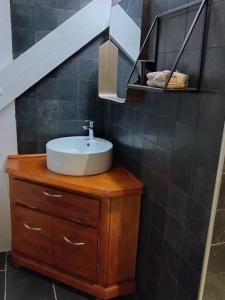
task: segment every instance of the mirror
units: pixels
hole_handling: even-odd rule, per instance
[[[110,24],[109,35],[109,41],[108,41],[100,47],[99,55],[99,97],[102,98],[122,103],[125,102],[127,91],[126,86],[128,78],[140,51],[141,28],[142,8],[142,1],[130,0],[113,0],[112,4]],[[134,82],[138,80],[138,69],[134,74],[132,78]]]

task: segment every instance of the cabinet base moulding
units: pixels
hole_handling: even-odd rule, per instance
[[[12,252],[12,261],[13,267],[24,267],[40,273],[53,279],[57,280],[75,288],[95,296],[97,300],[106,300],[115,298],[121,296],[134,293],[135,291],[135,281],[124,282],[113,285],[103,288],[103,287],[84,280],[59,271],[59,270],[47,265],[37,261],[35,261],[15,252]]]

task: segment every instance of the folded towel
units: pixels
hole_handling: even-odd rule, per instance
[[[148,82],[147,80],[147,85],[151,87],[164,88],[166,83],[169,78],[170,74],[170,71],[166,70],[164,71],[156,72],[152,72],[147,74]],[[188,84],[189,76],[176,71],[177,72],[174,72],[171,78],[167,87],[169,89],[183,89],[188,87]]]

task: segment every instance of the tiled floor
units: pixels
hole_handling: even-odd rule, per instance
[[[22,268],[18,269],[13,268],[11,264],[10,257],[10,253],[0,253],[0,300],[94,300],[95,298],[89,295],[83,293],[60,283],[56,282],[37,273]],[[117,298],[117,300],[133,300],[132,296]]]

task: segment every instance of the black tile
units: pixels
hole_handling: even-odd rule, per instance
[[[183,238],[184,230],[183,225],[180,223],[174,218],[168,214],[166,216],[165,228],[164,237],[167,242],[179,253],[180,253],[182,246],[183,242]]]
[[[17,121],[17,130],[18,140],[21,142],[33,142],[37,141],[37,121],[35,120],[24,120],[22,121]]]
[[[220,1],[219,3],[216,3],[211,6],[209,30],[208,35],[208,41],[207,45],[208,47],[212,47],[225,46],[225,34],[223,30],[220,30],[221,26],[223,27],[224,25],[225,4],[225,2],[224,1]]]
[[[51,300],[55,299],[54,296],[51,280],[48,279],[36,273],[27,270],[19,269],[13,269],[9,263],[7,271],[7,288],[6,292],[7,296],[7,299],[12,300],[30,300],[32,295],[32,300]]]
[[[167,201],[167,210],[173,217],[179,221],[184,224],[186,220],[188,202],[189,200],[188,194],[185,193],[176,186],[172,184],[170,184],[169,187]]]
[[[98,59],[99,55],[99,48],[105,41],[106,43],[107,38],[107,34],[103,34],[105,33],[102,34],[92,41],[86,46],[83,48],[79,54],[79,59],[85,60],[92,59]],[[87,0],[89,1],[91,0]]]
[[[16,103],[16,118],[18,121],[27,120],[31,120],[31,121],[35,119],[36,117],[36,108],[37,110],[36,104],[36,100],[30,100],[24,99],[26,100],[21,99],[17,99],[15,103]]]
[[[147,115],[145,118],[146,118],[146,121],[144,120],[146,124],[146,125],[142,127],[146,127],[144,128],[140,128],[143,130],[142,133],[144,132],[144,137],[149,140],[155,143],[157,143],[158,137],[158,118],[153,115],[150,115],[147,119]],[[139,114],[137,117],[139,120],[136,124],[144,124],[141,122],[140,121],[140,111]]]
[[[91,100],[96,99],[98,91],[98,86],[97,81],[88,81],[80,80],[79,83],[79,100],[80,98],[82,102],[82,99]]]
[[[11,0],[12,5],[13,4],[17,4],[30,5],[34,5],[35,1],[36,0]]]
[[[59,100],[58,114],[59,120],[77,120],[78,118],[78,104],[76,102],[72,101],[61,100],[60,102]]]
[[[152,172],[148,179],[150,188],[152,195],[153,199],[166,209],[167,205],[168,184],[167,180],[163,179],[163,178]]]
[[[89,81],[90,80],[95,80],[95,82],[98,78],[98,61],[96,60],[79,60],[79,79],[81,80],[85,80]]]
[[[197,123],[199,107],[199,95],[183,94],[179,98],[178,106],[177,119],[179,122],[187,124],[187,125],[195,127]]]
[[[191,159],[192,159],[193,155],[195,138],[196,133],[196,129],[179,122],[177,122],[176,125],[175,137],[174,144],[174,150],[176,153],[176,154],[186,158]]]
[[[174,52],[175,51],[171,52],[166,52],[165,55],[164,69],[169,70],[171,70],[175,62],[179,52],[178,51]],[[183,55],[182,55],[177,67],[177,70],[179,70],[179,72],[183,72],[183,73],[185,72],[183,68],[183,65],[182,61]]]
[[[222,137],[221,135],[216,133],[212,133],[211,131],[207,131],[203,129],[199,129],[196,137],[195,146],[195,162],[204,168],[212,172],[216,172],[218,166],[218,162],[220,151]]]
[[[184,235],[184,242],[183,246],[182,255],[186,262],[199,274],[201,274],[202,264],[203,264],[203,260],[205,249],[205,245],[204,241],[188,230],[187,229]]]
[[[191,299],[197,299],[198,290],[200,281],[200,276],[197,274],[183,261],[181,265],[180,274],[179,278],[180,284],[184,290],[188,295],[190,298]]]
[[[174,277],[174,278],[178,279],[180,266],[180,262],[181,258],[179,253],[170,245],[166,242],[164,244],[162,256],[162,261],[165,266]]]
[[[189,75],[189,87],[194,87],[194,88],[198,87],[199,81],[200,72],[201,64],[201,59],[202,53],[200,49],[195,49],[193,50],[189,50],[184,52],[182,62],[182,70],[184,73]]]
[[[159,281],[160,271],[160,260],[159,256],[154,253],[155,252],[150,251],[149,254],[149,258],[147,267],[150,272],[149,272],[154,279],[155,282],[157,283]]]
[[[5,298],[4,299],[5,289],[5,272],[0,272],[0,300],[4,300]]]
[[[185,49],[197,49],[201,48],[201,44],[203,36],[205,11],[203,12],[199,18],[194,29],[192,33]],[[192,7],[189,11],[187,15],[187,21],[186,30],[186,34],[187,34],[193,22],[197,12],[196,6],[196,8]]]
[[[159,293],[157,299],[162,300],[175,300],[176,298],[176,293],[177,283],[175,279],[170,274],[164,266],[161,266],[160,283],[160,288]]]
[[[36,86],[34,86],[32,87],[25,92],[18,98],[16,99],[23,99],[21,100],[28,99],[35,99],[36,97]]]
[[[13,50],[14,58],[18,56],[34,45],[35,41],[35,34],[33,30],[24,29],[20,28],[13,28],[12,33]]]
[[[156,203],[154,202],[153,201],[152,210],[151,221],[154,226],[158,229],[161,234],[165,233],[164,232],[165,227],[165,223],[166,213],[164,209]]]
[[[41,119],[43,120],[39,121],[38,132],[38,140],[40,141],[44,140],[44,141],[56,138],[60,137],[59,136],[59,121],[57,120],[49,120]]]
[[[158,102],[159,108],[158,114],[169,119],[174,120],[176,119],[177,110],[178,98],[176,92],[175,94],[171,93],[170,95],[161,93],[157,94],[158,93],[154,94],[157,95],[155,99]]]
[[[172,150],[173,143],[174,139],[175,129],[175,122],[166,118],[159,118],[158,123],[158,144],[161,146],[169,149]]]
[[[27,142],[18,140],[18,153],[21,154],[31,154],[38,153],[40,152],[39,149],[39,143],[37,141],[33,142]],[[46,150],[42,151],[41,152],[46,152],[44,151]]]
[[[80,9],[81,9],[89,4],[92,0],[79,0],[80,5]]]
[[[5,269],[5,265],[6,253],[4,252],[0,252],[0,270],[4,270]]]
[[[41,6],[37,6],[35,10],[35,30],[45,31],[49,31],[54,30],[57,26],[57,9],[53,8],[45,7]]]
[[[151,224],[150,231],[150,248],[151,248],[153,252],[154,250],[156,254],[160,256],[162,250],[163,242],[163,237],[161,233],[153,226]]]
[[[170,9],[178,7],[187,3],[189,1],[187,0],[170,0]]]
[[[57,70],[57,76],[58,78],[67,79],[78,79],[78,60],[76,56],[72,56],[74,57],[70,58],[60,65]]]
[[[224,94],[220,93],[201,93],[201,98],[199,116],[199,127],[203,129],[205,129],[222,134],[224,125],[225,113],[225,107]]]
[[[34,6],[29,5],[13,4],[11,6],[11,12],[12,26],[14,27],[28,29],[33,29],[34,25]]]
[[[58,96],[58,87],[57,80],[54,78],[47,78],[49,77],[42,79],[38,84],[36,88],[37,90],[37,99],[42,100],[40,99],[49,100],[57,100]]]
[[[184,289],[179,285],[177,291],[177,296],[176,300],[193,300],[196,298],[193,298],[191,299]]]
[[[154,152],[153,151],[152,157],[151,166],[154,171],[161,176],[166,179],[168,179],[170,176],[171,164],[171,151],[158,145],[157,145]]]
[[[59,135],[63,137],[66,136],[70,136],[81,135],[79,134],[78,121],[70,120],[59,120]]]
[[[60,8],[64,10],[73,10],[78,11],[79,9],[79,1],[77,0],[56,0],[56,4],[57,8]]]
[[[202,206],[206,208],[210,206],[211,206],[214,191],[215,179],[215,174],[208,171],[202,167],[194,164],[192,165],[191,180],[190,185],[189,192],[192,198]]]
[[[56,7],[56,0],[32,0],[35,1],[35,5],[40,6],[52,7]]]
[[[205,208],[199,204],[192,200],[193,201],[189,201],[187,212],[186,225],[187,228],[200,239],[203,240],[206,238],[207,231],[208,229],[209,213],[210,207]]]
[[[175,51],[179,50],[184,40],[185,34],[186,21],[186,17],[185,14],[178,14],[178,15],[168,18],[168,29],[167,34],[169,37],[167,40],[167,48],[166,46],[167,51]]]
[[[78,107],[78,119],[81,120],[89,119],[91,120],[95,120],[97,116],[97,104],[96,100],[92,100],[82,99],[83,100],[79,100]]]
[[[162,18],[161,21],[160,25],[159,38],[159,44],[158,46],[159,52],[166,52],[167,33],[168,24],[167,19],[168,18]],[[157,69],[160,70],[162,69]]]
[[[59,101],[55,100],[40,100],[37,109],[37,116],[39,120],[57,120],[59,116]]]
[[[44,37],[50,33],[50,31],[35,31],[35,43],[39,42],[40,40],[44,38]]]
[[[58,82],[58,88],[59,98],[60,100],[64,100],[77,101],[78,97],[78,82],[77,80],[69,79],[59,79]]]
[[[57,13],[57,26],[59,26],[64,22],[68,20],[69,18],[73,16],[75,12],[74,10],[70,10],[58,9],[56,13]]]
[[[94,300],[95,298],[89,295],[83,293],[77,290],[63,284],[57,282],[57,283],[53,284],[55,285],[55,289],[57,297],[58,300],[75,300],[73,299],[80,300],[89,300],[93,299]]]
[[[203,75],[202,89],[221,91],[225,91],[225,69],[220,67],[225,64],[224,47],[218,47],[214,48],[210,48],[207,50],[204,64]]]

